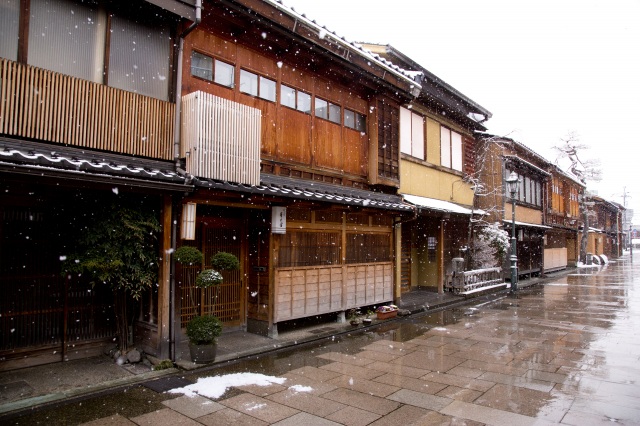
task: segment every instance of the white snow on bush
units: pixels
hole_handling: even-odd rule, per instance
[[[281,378],[254,373],[237,373],[228,375],[199,378],[196,383],[180,388],[171,389],[167,393],[180,393],[192,398],[198,395],[210,398],[218,398],[223,395],[229,387],[253,385],[262,386],[268,386],[272,384],[283,384],[287,378]]]

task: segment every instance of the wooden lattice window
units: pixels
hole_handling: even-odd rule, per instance
[[[398,180],[399,178],[399,109],[383,100],[378,100],[378,176]]]
[[[343,214],[342,211],[334,210],[330,210],[326,211],[317,211],[315,214],[315,222],[338,223],[342,223],[342,218]]]
[[[391,242],[390,240],[391,234],[376,234],[354,233],[347,233],[346,264],[360,263],[383,262],[387,262],[391,260]]]
[[[341,239],[340,232],[308,232],[301,231],[297,232],[289,232],[281,237],[278,261],[278,267],[312,266],[323,265],[333,265],[341,263]]]

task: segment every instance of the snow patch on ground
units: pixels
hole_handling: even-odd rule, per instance
[[[199,378],[196,383],[180,388],[171,389],[167,393],[180,393],[192,398],[198,395],[210,398],[218,398],[223,395],[229,387],[253,385],[262,386],[268,386],[272,384],[283,384],[287,378],[281,378],[254,373],[237,373],[228,375]]]
[[[288,388],[297,392],[309,392],[313,391],[313,388],[308,386],[298,385],[294,385]]]

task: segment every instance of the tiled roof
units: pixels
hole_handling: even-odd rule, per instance
[[[403,202],[400,196],[380,193],[335,185],[325,184],[307,180],[281,177],[268,174],[261,174],[261,185],[257,186],[232,183],[222,181],[197,179],[193,182],[196,186],[231,191],[250,193],[255,195],[274,196],[304,200],[325,202],[401,211],[411,211],[414,207]]]
[[[104,154],[97,152],[89,152],[76,148],[60,147],[9,139],[0,139],[0,169],[11,172],[26,171],[45,173],[50,172],[65,173],[70,176],[75,175],[76,179],[84,175],[87,180],[99,178],[121,179],[127,179],[132,185],[136,182],[145,182],[169,186],[185,185],[186,179],[170,169],[174,163],[140,159],[112,154]]]
[[[26,173],[53,174],[87,180],[127,183],[136,186],[152,185],[157,189],[166,189],[190,191],[196,187],[200,187],[259,195],[280,197],[401,211],[411,211],[414,207],[405,203],[399,196],[299,179],[280,177],[267,174],[261,174],[261,185],[256,186],[185,176],[172,170],[174,163],[148,160],[96,152],[89,152],[75,148],[60,147],[14,140],[0,139],[0,170],[11,172],[21,171]]]
[[[384,58],[364,48],[359,44],[348,40],[344,37],[340,36],[317,23],[302,13],[297,12],[294,8],[288,6],[280,0],[263,0],[293,17],[302,21],[306,24],[314,28],[323,36],[328,36],[345,47],[374,62],[393,73],[402,78],[409,81],[417,87],[421,87],[419,83],[415,80],[416,73],[404,69]]]

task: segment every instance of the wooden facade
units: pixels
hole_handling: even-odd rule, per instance
[[[400,243],[401,261],[399,277],[401,293],[419,288],[442,292],[445,276],[450,271],[452,259],[461,255],[463,247],[468,245],[468,233],[474,198],[470,176],[476,172],[476,146],[475,131],[484,130],[481,122],[468,118],[475,114],[486,120],[491,116],[489,112],[452,88],[401,52],[388,45],[365,44],[366,48],[390,61],[419,74],[422,87],[411,102],[400,105],[399,130],[400,148],[400,194],[422,197],[424,204],[415,206],[420,213],[417,218],[401,224]],[[435,202],[440,208],[434,208]]]
[[[579,229],[582,225],[582,218],[580,212],[579,198],[583,197],[584,189],[583,185],[556,166],[549,164],[546,169],[553,175],[547,182],[547,207],[545,215],[545,224],[553,228],[547,231],[545,238],[544,267],[545,271],[551,271],[563,269],[569,266],[575,266],[578,261],[580,234]]]
[[[275,14],[280,5],[239,1],[222,5],[209,3],[201,22],[183,41],[180,88],[182,117],[181,152],[188,173],[194,176],[200,189],[182,201],[197,204],[196,240],[177,242],[205,248],[201,228],[219,222],[240,220],[236,228],[240,230],[236,238],[241,262],[239,293],[222,297],[192,290],[195,271],[178,270],[181,326],[198,313],[222,314],[222,305],[238,304],[230,309],[237,313],[223,319],[227,328],[240,327],[263,334],[275,335],[280,322],[311,316],[341,312],[349,308],[394,301],[395,290],[393,222],[406,207],[382,208],[361,199],[379,194],[402,202],[396,194],[400,179],[398,106],[411,98],[410,89],[415,86],[412,74],[390,67],[381,61],[363,60],[360,48],[338,39],[318,37],[319,26],[290,10]],[[205,107],[218,116],[216,104],[235,111],[254,110],[250,118],[242,112],[218,119],[193,119],[200,106],[192,101],[196,98],[207,99]],[[242,165],[243,156],[224,147],[250,147],[258,140],[258,161]],[[275,208],[286,208],[286,227],[275,234],[270,215]],[[202,155],[221,155],[221,162],[213,162],[211,170],[201,167],[210,162]],[[244,171],[242,176],[224,174],[233,168]],[[246,13],[245,3],[250,3],[254,13]],[[224,190],[215,189],[221,180],[226,186]],[[194,127],[201,136],[193,137]]]
[[[545,224],[545,211],[547,207],[547,180],[551,179],[551,174],[545,170],[548,164],[546,160],[523,145],[508,138],[486,136],[481,140],[479,150],[482,154],[483,164],[479,177],[486,188],[486,196],[477,198],[477,207],[489,213],[485,220],[502,223],[505,229],[511,234],[512,218],[512,208],[511,195],[506,193],[505,179],[514,171],[519,177],[519,189],[516,195],[516,208],[515,213],[518,266],[518,273],[524,276],[544,273],[545,262],[563,262],[564,251],[549,252],[549,259],[545,259],[545,239],[546,234],[551,228]],[[508,262],[503,265],[504,278],[509,278],[510,271]]]
[[[146,292],[131,307],[135,313],[133,328],[137,346],[160,357],[169,358],[169,312],[167,308],[170,280],[170,257],[163,255],[171,248],[172,198],[177,185],[184,194],[184,180],[173,171],[176,103],[172,101],[175,85],[173,74],[175,32],[179,17],[145,2],[129,5],[104,2],[30,2],[18,2],[18,9],[3,9],[3,13],[14,13],[20,25],[3,33],[5,43],[0,51],[0,141],[3,163],[0,167],[3,189],[0,201],[0,288],[0,370],[101,354],[105,345],[114,345],[115,327],[112,291],[107,287],[90,283],[87,278],[62,275],[63,260],[74,252],[74,239],[79,229],[109,203],[134,199],[149,206],[156,214],[163,230],[158,248],[159,286]],[[121,52],[117,58],[110,55],[127,44],[136,41],[141,51],[159,53],[128,67],[121,61],[130,57]],[[55,18],[63,15],[73,20],[98,22],[80,35],[80,25],[62,26]],[[107,37],[107,33],[126,29],[129,38]],[[42,38],[38,28],[47,25],[47,38]],[[147,50],[150,39],[159,50]]]

